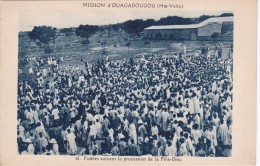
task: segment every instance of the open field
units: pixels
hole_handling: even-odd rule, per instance
[[[78,51],[63,53],[59,54],[58,52],[57,55],[64,55],[64,63],[74,65],[80,65],[81,56],[83,60],[92,63],[105,56],[108,55],[109,59],[114,60],[120,60],[120,59],[133,57],[141,54],[148,55],[154,53],[161,53],[164,55],[170,56],[175,53],[179,53],[183,52],[183,47],[185,46],[187,50],[187,54],[194,55],[196,51],[200,51],[203,46],[208,46],[212,49],[214,49],[216,42],[191,41],[148,41],[152,44],[146,44],[145,46],[143,39],[138,41],[132,41],[129,50],[124,44],[126,43],[120,43],[115,47],[111,44],[104,47],[100,46],[88,46],[89,48],[84,51]],[[225,56],[232,43],[233,42],[221,42],[223,45],[223,55]]]
[[[98,59],[108,56],[110,60],[121,60],[125,58],[129,58],[134,57],[141,54],[146,55],[152,55],[152,53],[158,53],[164,56],[172,56],[176,53],[182,53],[184,45],[186,48],[186,54],[191,56],[195,55],[195,52],[200,52],[203,46],[209,46],[210,50],[214,50],[216,44],[220,42],[216,41],[183,41],[161,40],[146,40],[143,39],[139,40],[131,41],[130,40],[131,44],[129,48],[125,46],[126,42],[121,41],[116,43],[116,48],[114,43],[107,43],[104,47],[99,43],[90,44],[86,46],[83,45],[75,47],[71,47],[60,50],[56,50],[51,56],[59,57],[63,55],[64,61],[62,65],[68,64],[66,65],[77,65],[83,69],[84,67],[84,61],[88,61],[90,64],[97,62]],[[227,56],[229,50],[233,42],[227,41],[221,41],[223,58]],[[46,56],[44,57],[50,56],[41,51],[37,51],[39,52],[28,53],[28,56]],[[27,76],[30,65],[26,65],[26,66],[20,68]],[[151,44],[143,44],[148,41]],[[83,63],[81,60],[82,57]]]
[[[109,43],[105,46],[101,46],[101,44],[91,44],[87,46],[82,45],[79,49],[78,47],[67,49],[63,49],[62,51],[58,51],[53,53],[55,55],[64,57],[64,62],[68,64],[78,64],[82,57],[84,61],[87,61],[91,63],[96,61],[101,58],[107,56],[112,60],[119,60],[125,58],[129,58],[140,54],[144,54],[161,53],[164,55],[170,55],[174,53],[179,53],[183,52],[183,47],[185,46],[187,50],[187,54],[195,54],[196,51],[200,51],[203,46],[209,46],[210,49],[214,49],[215,45],[219,41],[181,41],[159,40],[149,40],[150,44],[144,44],[146,40],[139,40],[135,41],[131,41],[131,44],[129,48],[125,46],[125,42],[118,42],[114,48],[114,43]],[[221,41],[223,48],[223,52],[224,56],[227,49],[231,47],[232,42],[228,41]],[[44,52],[37,52],[30,54],[37,56],[44,56]]]

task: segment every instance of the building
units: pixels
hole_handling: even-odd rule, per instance
[[[179,40],[233,40],[233,16],[229,16],[231,17],[218,17],[210,18],[204,21],[197,24],[181,25],[172,25],[156,26],[152,26],[144,29],[144,38],[149,39],[158,39]]]

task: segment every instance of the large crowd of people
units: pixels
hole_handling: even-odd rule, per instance
[[[149,155],[158,156],[189,156],[210,157],[231,156],[232,142],[232,121],[233,65],[232,48],[227,56],[222,54],[221,43],[214,48],[205,47],[193,53],[180,53],[165,57],[161,54],[139,55],[133,58],[111,61],[107,57],[91,64],[87,62],[82,66],[66,65],[63,58],[55,58],[50,57],[46,60],[34,58],[35,63],[30,62],[29,79],[25,80],[18,79],[18,116],[17,132],[18,154],[48,155],[100,155],[133,156]]]

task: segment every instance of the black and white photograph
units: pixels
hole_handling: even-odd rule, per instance
[[[122,18],[117,10],[111,11],[106,14],[99,14],[99,10],[84,15],[81,11],[77,13],[66,10],[21,10],[19,16],[18,50],[17,115],[17,155],[29,155],[122,156],[160,156],[183,157],[232,157],[233,89],[233,65],[234,13],[230,11],[179,11],[164,10],[160,11],[146,10],[128,10]]]

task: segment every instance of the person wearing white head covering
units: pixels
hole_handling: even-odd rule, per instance
[[[30,138],[27,138],[24,142],[28,143],[27,152],[28,155],[33,155],[35,150],[34,145],[32,143]]]
[[[18,126],[19,136],[17,136],[23,139],[21,140],[25,140],[25,130],[23,126],[21,125]]]
[[[53,151],[54,155],[59,155],[59,147],[57,143],[56,139],[52,138],[49,142],[50,143],[53,145]]]

